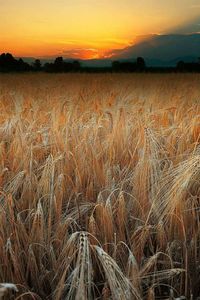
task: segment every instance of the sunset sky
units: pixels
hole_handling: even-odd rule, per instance
[[[17,56],[51,57],[61,55],[65,57],[97,58],[106,56],[109,51],[113,49],[120,49],[135,43],[141,36],[150,34],[179,33],[186,33],[200,30],[200,0],[142,0],[138,1],[134,0],[36,0],[32,1],[24,0],[0,0],[0,26],[1,30],[0,41],[0,52],[10,52]]]

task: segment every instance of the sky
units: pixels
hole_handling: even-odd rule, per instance
[[[51,57],[58,56],[80,58],[98,58],[107,57],[112,49],[122,49],[137,42],[141,37],[151,34],[181,33],[200,32],[200,0],[89,0],[36,0],[32,1],[24,0],[0,0],[0,26],[1,30],[0,39],[0,53],[5,52],[9,52],[18,57]]]

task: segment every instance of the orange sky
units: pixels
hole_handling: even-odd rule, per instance
[[[138,1],[134,0],[38,0],[31,1],[25,0],[0,0],[0,26],[1,30],[0,41],[0,52],[10,52],[17,56],[30,56],[39,57],[54,56],[92,58],[106,57],[107,53],[112,49],[120,49],[132,44],[137,36],[155,33],[163,33],[175,28],[199,15],[200,9],[200,0],[142,0]]]

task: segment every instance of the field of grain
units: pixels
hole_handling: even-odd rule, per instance
[[[7,290],[6,286],[0,285],[0,298],[6,290],[6,296],[2,299],[69,300],[90,300],[179,299],[196,299],[200,294],[200,75],[184,74],[79,74],[50,74],[6,75],[0,75],[0,282],[15,284],[19,292]]]

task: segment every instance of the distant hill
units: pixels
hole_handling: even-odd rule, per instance
[[[87,60],[80,60],[82,66],[85,67],[111,67],[112,63],[112,60],[110,59],[91,59]]]
[[[200,34],[197,33],[184,35],[179,34],[161,35],[152,35],[148,36],[140,42],[140,41],[134,45],[128,47],[121,50],[116,50],[113,55],[113,58],[118,59],[129,59],[134,57],[141,56],[150,61],[155,61],[169,62],[174,60],[178,57],[184,58],[191,59],[195,58],[196,60],[200,55]]]
[[[36,58],[32,57],[14,57],[17,59],[21,58],[25,61],[23,62],[26,62],[30,64],[34,62]],[[53,62],[55,59],[56,58],[40,58],[42,64]]]

